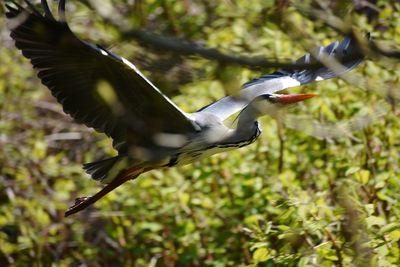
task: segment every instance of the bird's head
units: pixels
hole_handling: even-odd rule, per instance
[[[269,115],[274,117],[278,111],[293,104],[297,103],[316,96],[316,94],[263,94],[252,101],[251,105],[255,110],[257,116]]]

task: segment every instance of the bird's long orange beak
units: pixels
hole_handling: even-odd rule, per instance
[[[287,95],[281,94],[283,95],[276,95],[275,101],[284,105],[296,103],[311,98],[315,96],[317,96],[317,94],[285,94]]]

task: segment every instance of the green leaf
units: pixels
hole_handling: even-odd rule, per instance
[[[254,253],[253,254],[253,259],[255,263],[258,263],[268,261],[266,260],[270,259],[270,254],[268,249],[264,247],[259,247],[261,248],[256,249]]]
[[[357,172],[360,170],[360,167],[356,166],[353,166],[346,170],[345,175],[346,176],[348,176]]]
[[[355,173],[355,175],[356,179],[362,184],[364,185],[367,184],[370,178],[370,171],[368,170],[361,170]]]
[[[370,216],[366,218],[366,222],[368,226],[368,227],[377,226],[381,226],[385,225],[386,222],[384,218],[379,217],[375,216]]]

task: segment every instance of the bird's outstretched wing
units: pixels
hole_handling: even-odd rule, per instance
[[[113,138],[115,148],[121,152],[126,149],[126,141],[129,136],[129,144],[142,142],[152,134],[163,133],[180,134],[194,132],[195,128],[190,118],[156,88],[132,63],[100,46],[91,44],[77,38],[70,29],[65,19],[65,0],[60,0],[59,7],[59,20],[55,19],[48,6],[46,0],[41,1],[44,14],[38,11],[29,1],[25,0],[27,7],[22,6],[13,1],[6,1],[7,10],[6,15],[10,21],[11,37],[15,40],[15,44],[30,61],[38,72],[38,76],[51,92],[63,106],[64,111],[77,121],[86,125]]]
[[[337,41],[325,47],[322,46],[298,59],[295,63],[315,65],[315,67],[304,69],[284,69],[254,79],[244,84],[238,97],[227,96],[219,100],[200,110],[199,112],[210,112],[217,116],[223,120],[240,110],[258,96],[265,94],[271,94],[288,88],[302,85],[317,81],[325,80],[339,76],[357,66],[362,61],[364,57],[354,39],[346,38],[341,42]]]

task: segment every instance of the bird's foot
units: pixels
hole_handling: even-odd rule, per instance
[[[86,208],[91,205],[122,184],[129,180],[136,178],[137,176],[145,171],[151,170],[152,168],[145,169],[140,167],[141,168],[133,168],[127,171],[123,171],[113,180],[94,195],[90,197],[80,197],[75,199],[74,205],[69,208],[65,213],[65,217],[69,216],[82,210]]]
[[[92,197],[88,196],[90,197],[79,197],[75,199],[75,203],[71,206],[68,209],[65,213],[65,216],[68,216],[74,213],[75,213],[80,210],[83,209],[89,205],[90,205],[90,200]]]

